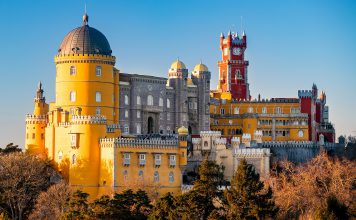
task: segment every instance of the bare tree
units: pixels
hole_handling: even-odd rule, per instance
[[[55,173],[49,162],[41,160],[39,158],[22,153],[12,153],[10,154],[0,155],[0,209],[13,219],[23,219],[31,210],[39,193],[46,190],[50,185],[50,179]]]
[[[45,192],[43,192],[37,197],[36,204],[32,213],[30,214],[29,219],[40,220],[61,219],[64,215],[65,208],[71,194],[70,188],[65,181],[62,181],[52,186]]]

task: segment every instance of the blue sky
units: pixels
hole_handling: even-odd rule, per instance
[[[297,89],[311,89],[312,83],[316,83],[319,89],[326,91],[327,103],[330,107],[330,119],[336,126],[337,134],[356,134],[356,42],[356,1],[330,0],[271,0],[267,1],[247,0],[133,0],[120,1],[86,0],[89,17],[89,24],[105,34],[117,59],[117,67],[123,72],[154,75],[166,77],[170,63],[178,57],[184,62],[190,70],[201,60],[208,66],[212,73],[212,85],[216,88],[217,78],[217,62],[220,58],[219,43],[219,36],[222,31],[226,34],[229,30],[241,32],[241,15],[243,19],[243,26],[247,34],[248,46],[245,57],[250,61],[249,72],[249,80],[251,93],[254,98],[260,93],[263,98],[278,97],[297,97]],[[1,45],[0,62],[0,97],[2,101],[0,112],[0,147],[12,141],[23,146],[25,134],[24,115],[32,112],[36,85],[39,80],[43,82],[47,101],[54,101],[55,81],[55,67],[53,58],[64,36],[72,29],[81,25],[84,8],[84,0],[33,0],[29,1],[7,0],[0,0],[0,39]]]

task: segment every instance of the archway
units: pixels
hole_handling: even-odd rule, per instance
[[[154,121],[152,117],[148,117],[148,121],[147,126],[148,124],[147,133],[150,134],[154,132]]]

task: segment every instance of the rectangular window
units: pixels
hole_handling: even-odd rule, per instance
[[[96,115],[101,115],[101,108],[97,107],[96,110]]]
[[[101,102],[101,92],[98,92],[97,90],[95,98],[96,102]]]
[[[155,157],[155,164],[156,166],[160,166],[161,164],[161,155],[159,154],[155,154],[154,159]]]
[[[96,66],[96,76],[101,76],[102,74],[102,67],[100,66]]]
[[[220,114],[223,115],[225,114],[225,109],[223,108],[220,109]]]
[[[44,140],[44,133],[41,133],[41,139]]]
[[[71,66],[70,69],[70,75],[72,76],[76,74],[76,67],[75,66]]]
[[[144,154],[139,154],[139,164],[140,166],[144,166],[146,163],[146,155]]]
[[[176,155],[169,155],[169,165],[171,166],[175,166],[176,164]]]
[[[129,117],[129,113],[128,110],[125,110],[125,118],[128,118]]]
[[[76,92],[75,91],[71,91],[70,94],[70,100],[71,102],[75,102],[76,100]]]
[[[170,119],[170,114],[171,113],[167,112],[167,121],[171,120]]]
[[[139,119],[141,116],[141,111],[137,110],[137,118]]]
[[[32,139],[35,139],[35,133],[32,133]]]
[[[130,153],[124,153],[124,165],[127,165],[125,166],[130,165]]]
[[[127,125],[125,125],[124,129],[124,133],[128,134],[129,132],[129,126]]]
[[[77,139],[77,134],[70,134],[70,141],[71,147],[77,147],[77,142],[78,144]]]

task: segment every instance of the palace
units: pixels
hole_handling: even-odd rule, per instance
[[[168,71],[168,78],[122,73],[115,67],[116,59],[106,38],[100,31],[88,25],[88,17],[85,13],[81,26],[70,31],[64,38],[54,59],[56,66],[55,101],[47,104],[41,82],[37,88],[33,114],[26,115],[26,151],[53,160],[72,187],[81,189],[89,193],[92,198],[134,186],[138,182],[158,187],[160,193],[170,192],[180,194],[184,173],[198,165],[205,155],[226,167],[226,177],[230,179],[240,159],[246,158],[255,165],[262,175],[268,175],[270,163],[270,146],[281,145],[307,146],[318,141],[320,135],[325,136],[326,142],[334,142],[334,128],[328,120],[328,109],[324,91],[318,99],[318,91],[316,85],[309,91],[299,91],[298,98],[251,99],[247,74],[248,61],[245,60],[244,53],[247,46],[247,39],[244,32],[241,37],[234,33],[229,33],[225,39],[223,33],[220,38],[220,48],[222,52],[222,60],[218,62],[219,72],[219,84],[217,90],[210,90],[211,74],[206,65],[200,63],[196,65],[190,75],[184,63],[179,60],[174,61]]]

